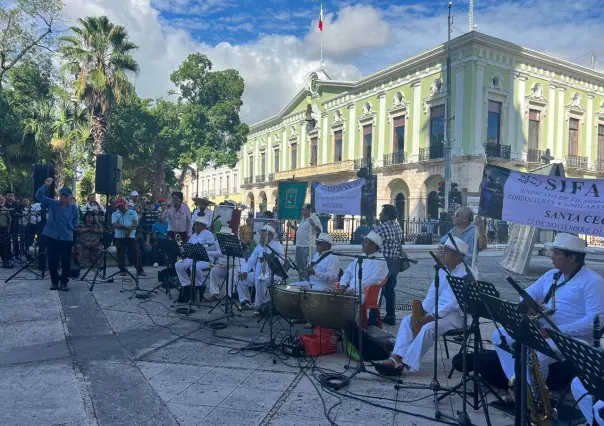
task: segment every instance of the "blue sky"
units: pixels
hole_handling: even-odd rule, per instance
[[[316,27],[320,8],[320,0],[66,0],[69,18],[105,14],[113,21],[126,26],[133,41],[139,45],[136,56],[142,70],[135,83],[140,96],[163,97],[171,87],[169,75],[191,52],[202,52],[208,56],[216,69],[235,68],[243,75],[246,85],[242,115],[247,122],[253,122],[279,112],[306,83],[309,73],[319,68],[320,33]],[[333,78],[354,80],[446,42],[447,1],[395,0],[324,0],[324,67]],[[475,21],[478,31],[588,66],[591,51],[604,58],[604,49],[601,45],[604,35],[604,5],[596,0],[476,0]],[[468,28],[468,1],[454,1],[454,37],[464,34]],[[598,59],[598,70],[604,64]]]

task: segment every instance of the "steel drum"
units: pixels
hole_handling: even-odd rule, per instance
[[[300,286],[292,286],[289,285],[285,286],[275,286],[273,292],[273,299],[275,308],[284,318],[291,320],[299,320],[305,318],[300,306],[300,300],[302,289]]]
[[[358,309],[358,297],[350,294],[336,294],[329,292],[316,291],[305,289],[301,292],[300,303],[300,307],[307,321],[316,326],[334,329],[345,329],[355,320]]]

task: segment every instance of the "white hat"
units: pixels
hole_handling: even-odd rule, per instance
[[[322,242],[327,243],[331,245],[333,245],[333,240],[331,236],[327,233],[320,233],[318,237],[316,238],[316,242]]]
[[[273,237],[276,233],[275,229],[271,226],[269,225],[265,225],[260,229],[269,233],[272,233],[273,235]]]
[[[220,234],[224,234],[233,235],[233,233],[230,227],[226,226],[222,226],[219,232]]]
[[[209,222],[207,218],[204,216],[202,217],[198,217],[195,221],[194,223],[202,224],[206,226],[206,227],[209,226]]]
[[[571,234],[565,233],[558,233],[555,238],[554,243],[545,243],[544,245],[550,248],[556,248],[564,250],[573,252],[584,253],[586,249],[586,241],[578,237]]]
[[[457,247],[461,253],[461,254],[466,255],[468,251],[469,247],[469,245],[458,237],[453,237],[454,240]],[[455,245],[451,242],[450,238],[447,238],[446,242],[441,246],[447,247],[453,250],[455,250]]]
[[[138,192],[136,191],[132,191],[130,195],[133,196],[139,196]]]
[[[383,242],[382,238],[380,235],[373,231],[372,230],[369,234],[364,237],[364,238],[369,240],[374,243],[379,247],[381,247]]]

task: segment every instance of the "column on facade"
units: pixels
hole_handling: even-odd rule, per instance
[[[509,141],[508,142],[511,148],[512,158],[522,158],[522,152],[518,152],[516,146],[516,118],[519,117],[522,111],[516,111],[515,77],[516,79],[515,65],[514,61],[509,76],[509,88],[508,111],[508,129],[507,133]],[[521,118],[519,118],[520,122]]]
[[[249,164],[248,166],[248,160],[247,143],[244,143],[243,146],[242,150],[241,165],[241,176],[239,176],[240,182],[239,181],[240,186],[243,184],[244,180],[248,175],[247,171],[248,171]],[[202,191],[204,190],[202,186]]]
[[[355,128],[356,123],[355,116],[355,105],[356,104],[352,103],[348,105],[349,113],[349,118],[348,123],[349,127],[348,132],[348,158],[346,159],[353,161],[355,157],[355,133],[356,135]]]
[[[254,169],[253,173],[254,177],[260,175],[259,168],[260,170],[260,158],[259,145],[259,141],[255,141],[254,146],[253,157],[254,155]]]
[[[274,173],[274,159],[272,141],[272,136],[270,133],[267,138],[266,153],[267,159],[266,164],[267,170],[265,170],[261,173],[265,174],[267,180],[268,180],[268,176],[270,173]]]
[[[328,152],[327,150],[329,138],[328,125],[328,112],[324,111],[322,115],[322,125],[321,129],[322,135],[321,140],[318,144],[318,156],[320,155],[321,160],[318,164],[327,164],[328,160]]]
[[[558,90],[557,116],[556,117],[557,122],[556,139],[556,150],[551,154],[559,160],[566,158],[563,152],[564,130],[564,126],[565,118],[564,109],[565,93],[566,89],[563,87],[559,87]]]
[[[298,168],[306,167],[307,163],[308,142],[307,139],[307,130],[306,121],[302,121],[300,124],[300,139],[298,145],[300,152],[300,161],[298,165]]]
[[[485,141],[483,135],[484,125],[485,127],[484,118],[484,112],[485,108],[484,101],[484,63],[476,63],[476,70],[475,103],[476,112],[475,117],[476,122],[475,126],[474,151],[474,155],[482,155],[484,152],[483,144]]]
[[[463,105],[464,83],[465,65],[460,66],[456,67],[456,83],[454,121],[454,142],[452,148],[452,154],[456,156],[463,156],[463,130],[464,116]]]
[[[525,75],[517,75],[518,87],[518,115],[519,119],[517,125],[515,149],[522,156],[524,152],[525,140],[525,130],[524,132],[525,122],[526,83],[527,79]]]
[[[421,80],[412,83],[413,91],[413,101],[412,122],[413,134],[412,138],[411,161],[419,161],[420,131],[421,105]]]
[[[281,159],[281,165],[280,169],[281,171],[285,171],[289,169],[288,166],[287,160],[289,144],[288,145],[287,133],[286,128],[283,128],[282,133]]]
[[[384,156],[385,146],[387,138],[386,137],[386,97],[385,93],[381,93],[378,95],[379,103],[379,120],[378,129],[379,133],[378,135],[377,158],[377,163],[382,164]]]
[[[585,154],[588,158],[588,161],[595,163],[595,159],[592,157],[593,135],[593,107],[594,95],[590,92],[587,96],[587,106],[586,129],[586,149]]]
[[[556,115],[555,113],[556,109],[556,85],[550,82],[549,84],[549,90],[548,109],[547,113],[549,117],[548,119],[547,140],[547,144],[545,149],[550,149],[550,153],[553,155],[555,151],[555,126],[554,126]]]

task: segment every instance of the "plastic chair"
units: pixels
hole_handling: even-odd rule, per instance
[[[383,287],[387,281],[386,277],[379,285],[373,286],[368,286],[365,295],[362,311],[362,328],[367,330],[367,311],[371,309],[377,309],[378,313],[377,322],[380,329],[382,328],[382,320],[381,313],[379,305],[379,296],[381,291]]]

